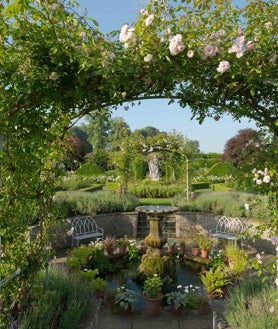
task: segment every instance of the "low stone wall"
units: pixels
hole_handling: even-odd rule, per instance
[[[176,212],[176,237],[185,240],[186,244],[192,242],[194,232],[201,232],[209,234],[210,229],[214,229],[220,216],[206,213],[194,212]],[[117,238],[126,235],[130,238],[137,238],[138,212],[128,212],[126,213],[118,213],[104,214],[93,216],[98,226],[103,228],[104,232],[104,236],[111,235]],[[54,229],[53,228],[51,242],[53,248],[58,249],[68,248],[71,247],[71,239],[67,234],[71,226],[70,221],[75,218],[71,218],[64,221]],[[266,234],[261,239],[257,239],[254,243],[251,239],[245,240],[245,243],[255,248],[257,252],[263,252],[275,254],[275,247],[270,241]],[[258,225],[257,221],[252,219],[242,218],[241,219],[247,227],[251,226],[253,228]],[[31,228],[31,237],[37,234],[39,228],[35,226]],[[80,218],[84,218],[87,216],[77,216]]]
[[[215,228],[217,222],[221,215],[217,215],[205,213],[195,212],[178,212],[176,215],[176,237],[184,240],[188,243],[192,242],[194,232],[198,231],[209,235],[210,230]],[[269,239],[269,238],[266,232],[262,237],[254,241],[250,238],[244,240],[245,245],[255,249],[255,251],[260,253],[263,252],[271,254],[275,254],[275,248]],[[258,220],[246,218],[240,218],[250,233],[254,234],[256,228],[259,224]]]

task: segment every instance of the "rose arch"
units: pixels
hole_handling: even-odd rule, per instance
[[[34,275],[43,265],[47,256],[47,234],[50,223],[55,219],[55,210],[52,206],[54,182],[62,170],[63,138],[68,128],[77,120],[91,111],[152,98],[167,98],[171,102],[176,100],[183,109],[187,106],[192,110],[192,116],[201,122],[208,116],[220,118],[227,111],[236,120],[245,117],[254,119],[270,138],[272,147],[266,162],[272,163],[272,175],[277,174],[277,139],[278,135],[277,82],[277,4],[275,0],[263,1],[248,1],[244,9],[235,8],[228,0],[172,0],[151,0],[145,9],[140,12],[137,22],[132,26],[124,25],[118,35],[105,36],[98,30],[96,22],[78,14],[77,4],[73,1],[43,0],[7,0],[0,3],[0,122],[0,141],[1,190],[0,197],[1,273],[2,279],[20,267],[21,273],[2,290],[1,307],[5,312],[26,298]],[[36,239],[29,241],[28,227],[34,218],[40,218],[40,233]]]

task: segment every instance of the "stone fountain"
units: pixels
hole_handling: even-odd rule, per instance
[[[140,206],[135,209],[135,211],[145,213],[147,218],[149,222],[149,233],[144,240],[147,247],[147,252],[142,257],[141,263],[139,267],[139,271],[149,276],[150,275],[157,274],[170,276],[172,280],[174,275],[173,270],[175,268],[174,263],[173,257],[165,255],[163,248],[166,242],[167,238],[163,235],[162,230],[162,226],[163,220],[166,214],[176,212],[179,208],[172,206]]]

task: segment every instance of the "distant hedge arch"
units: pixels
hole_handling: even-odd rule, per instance
[[[48,228],[56,217],[52,205],[53,183],[62,170],[63,140],[65,133],[75,120],[92,111],[131,102],[154,98],[167,98],[170,102],[177,101],[181,107],[189,106],[194,117],[201,122],[209,115],[217,120],[227,111],[236,119],[243,117],[252,118],[272,136],[272,143],[277,143],[278,132],[277,115],[277,6],[276,0],[264,1],[249,1],[243,10],[236,9],[227,0],[196,0],[192,1],[173,0],[174,7],[167,0],[151,0],[146,8],[142,11],[133,27],[124,25],[116,39],[107,37],[99,31],[96,22],[78,14],[78,5],[75,1],[41,0],[5,0],[0,5],[0,121],[1,125],[0,138],[1,151],[0,156],[1,173],[0,212],[0,233],[2,238],[1,279],[20,267],[21,273],[1,290],[1,322],[5,326],[8,320],[4,315],[23,307],[22,301],[28,301],[28,292],[34,276],[47,260]],[[35,217],[40,219],[40,235],[30,242],[28,235],[28,225]],[[277,166],[273,165],[277,150],[274,146],[267,162],[272,163],[272,175],[277,175]]]

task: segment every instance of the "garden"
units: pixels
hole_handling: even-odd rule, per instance
[[[61,271],[48,265],[56,255],[51,243],[54,229],[68,217],[132,211],[140,205],[173,205],[181,211],[202,212],[258,220],[259,225],[250,227],[252,234],[244,232],[241,238],[253,240],[266,239],[273,247],[272,255],[246,253],[245,248],[234,248],[230,244],[219,246],[206,235],[196,237],[196,246],[208,244],[210,248],[208,260],[190,254],[189,247],[177,239],[166,241],[175,246],[172,252],[162,246],[163,257],[147,258],[140,277],[136,277],[142,296],[160,300],[161,304],[197,310],[198,301],[224,297],[226,303],[225,315],[232,328],[274,329],[277,322],[277,235],[277,138],[278,134],[277,115],[277,4],[275,0],[261,1],[250,0],[242,10],[227,1],[209,0],[183,1],[150,0],[145,9],[141,10],[133,27],[124,24],[121,30],[103,35],[96,21],[78,13],[78,4],[74,1],[49,1],[15,0],[0,2],[0,123],[0,328],[75,328],[94,308],[95,293],[104,293],[103,301],[112,300],[118,312],[130,310],[129,304],[136,304],[138,294],[125,285],[118,284],[115,291],[109,290],[109,277],[127,269],[140,267],[141,259],[152,249],[149,245],[146,253],[128,237],[109,235],[101,241],[69,250],[65,268]],[[158,132],[131,134],[123,125],[119,134],[107,135],[108,144],[84,144],[81,153],[80,142],[71,129],[84,117],[89,116],[96,132],[117,106],[154,98],[165,98],[191,110],[192,118],[202,123],[208,116],[218,121],[227,113],[235,120],[246,117],[256,121],[259,132],[235,150],[233,142],[224,161],[221,157],[211,158],[200,155],[193,143],[176,132],[170,134]],[[168,264],[193,266],[202,284],[202,289],[173,280],[162,272],[164,257]],[[117,246],[117,252],[108,252],[108,243]],[[37,235],[29,234],[32,225],[37,227]]]

